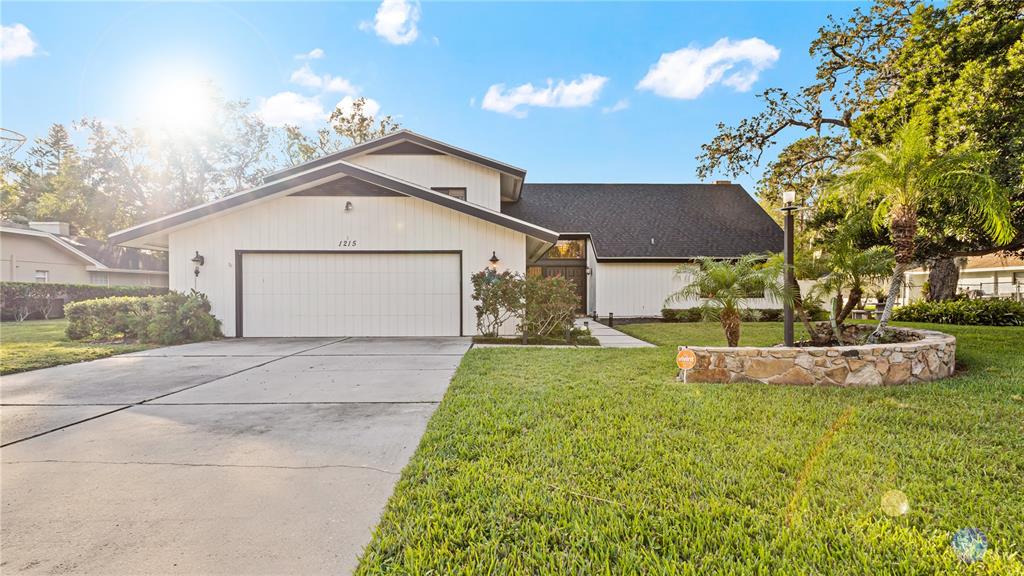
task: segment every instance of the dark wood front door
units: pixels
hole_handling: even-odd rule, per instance
[[[587,289],[587,283],[586,268],[579,266],[557,266],[545,265],[541,267],[543,277],[562,276],[571,281],[575,284],[577,294],[579,298],[579,305],[578,312],[582,314],[586,314]]]

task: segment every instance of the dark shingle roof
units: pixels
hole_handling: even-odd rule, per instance
[[[124,247],[81,236],[66,236],[60,235],[59,237],[90,257],[113,269],[120,269],[154,271],[168,271],[168,261],[147,251],[143,251],[136,248]]]
[[[769,215],[737,184],[524,184],[520,201],[501,205],[503,213],[566,234],[587,233],[591,235],[598,258],[656,258],[677,259],[701,257],[734,257],[753,252],[782,251],[783,233]]]

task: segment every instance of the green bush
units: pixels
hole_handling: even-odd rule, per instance
[[[66,333],[69,339],[103,342],[118,340],[156,343],[165,345],[207,340],[220,336],[220,322],[210,314],[210,304],[205,295],[194,292],[190,294],[172,292],[159,296],[132,297],[128,296],[102,298],[71,303],[64,307],[68,321]]]
[[[539,275],[526,277],[523,286],[523,298],[525,302],[525,308],[520,329],[525,329],[527,335],[532,336],[564,338],[566,330],[571,330],[576,312],[579,307],[579,298],[573,282],[561,276],[544,277]]]
[[[475,306],[478,331],[485,336],[497,337],[501,326],[507,321],[522,317],[524,281],[522,276],[507,270],[500,273],[488,268],[473,274],[470,279],[473,289],[472,298],[479,303]]]
[[[893,319],[899,321],[967,325],[1002,326],[1024,326],[1024,304],[1006,299],[997,299],[971,300],[963,299],[935,302],[921,301],[896,308],[893,314]]]
[[[676,309],[666,308],[661,310],[663,322],[700,322],[704,320],[701,308]],[[781,309],[747,309],[740,312],[741,320],[745,322],[778,322],[782,320],[783,312]]]
[[[0,316],[5,320],[15,320],[20,321],[31,318],[39,318],[46,319],[58,317],[66,304],[79,301],[118,296],[148,296],[168,293],[168,288],[133,286],[109,286],[51,283],[17,282],[0,282]]]
[[[147,325],[146,341],[164,345],[207,340],[220,336],[220,322],[211,313],[211,306],[205,294],[194,292],[189,295],[172,292],[158,299],[152,310],[152,316]]]
[[[663,321],[668,322],[700,322],[702,319],[702,312],[700,308],[676,309],[666,308],[661,310]]]

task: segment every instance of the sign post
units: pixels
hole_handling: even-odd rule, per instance
[[[696,362],[696,354],[686,346],[680,346],[677,353],[676,360],[677,367],[682,371],[682,382],[687,383],[687,372],[695,366]]]

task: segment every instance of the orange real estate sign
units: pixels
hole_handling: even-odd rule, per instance
[[[680,370],[688,370],[693,368],[696,363],[696,354],[691,350],[684,347],[680,347],[677,354],[676,363]]]

